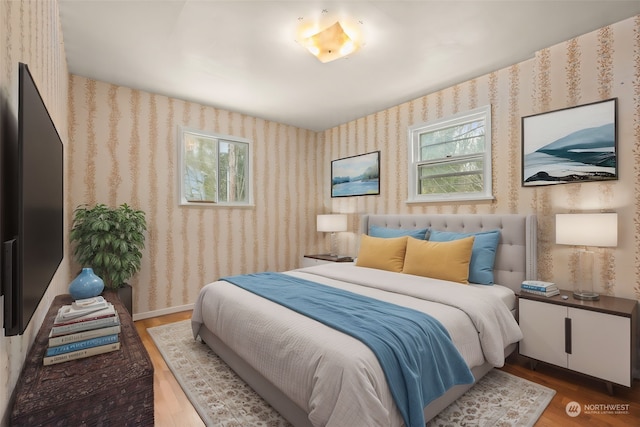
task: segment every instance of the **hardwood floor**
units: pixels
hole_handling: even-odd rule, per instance
[[[180,321],[190,319],[192,311],[187,311],[154,318],[144,319],[134,323],[154,365],[154,391],[155,427],[194,427],[205,426],[200,417],[186,396],[165,362],[147,331],[147,328]]]
[[[502,370],[556,390],[556,394],[536,424],[536,427],[567,426],[640,426],[640,381],[636,379],[632,388],[614,387],[614,395],[610,396],[603,382],[540,363],[535,371],[530,369],[528,361],[524,357],[511,356]],[[168,368],[146,329],[151,327],[187,319],[191,317],[191,311],[137,321],[136,327],[152,359],[155,370],[154,380],[155,400],[155,421],[157,427],[192,426],[204,426],[202,421]],[[581,406],[582,412],[575,419],[567,415],[566,408],[569,402],[578,402]],[[625,413],[606,414],[607,408],[603,405],[618,405]],[[591,407],[590,413],[584,412]]]

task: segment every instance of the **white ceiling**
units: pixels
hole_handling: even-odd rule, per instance
[[[537,51],[640,13],[640,1],[548,0],[461,1],[399,0],[316,1],[312,0],[275,1],[165,0],[59,0],[65,49],[70,73],[81,76],[195,102],[316,131],[324,130],[531,58]],[[300,23],[318,19],[331,20],[338,17],[357,22],[366,45],[349,58],[322,64],[295,41]]]

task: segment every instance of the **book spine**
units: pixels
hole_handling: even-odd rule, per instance
[[[95,347],[54,356],[46,357],[43,358],[43,365],[47,366],[68,361],[85,358],[96,355],[110,352],[115,351],[120,349],[120,342],[116,342],[111,344]]]
[[[115,343],[118,342],[118,334],[113,334],[115,335],[111,335],[100,337],[90,339],[48,348],[45,355],[48,356],[53,356],[57,355],[85,349],[88,348]]]
[[[523,289],[532,290],[537,291],[546,292],[549,288],[542,287],[533,285],[522,284],[521,287]]]
[[[525,292],[537,295],[543,295],[543,297],[546,293],[544,291],[540,291],[528,289],[521,289]]]
[[[108,335],[117,334],[121,332],[121,327],[119,325],[80,332],[49,338],[49,347],[59,346],[61,345],[70,343]]]
[[[528,289],[522,289],[522,291],[532,294],[537,295],[549,297],[552,296],[557,295],[559,294],[559,290],[555,290],[547,292],[541,291],[532,290]]]
[[[115,315],[115,310],[110,312],[99,315],[84,317],[86,316],[79,317],[77,318],[61,320],[54,322],[54,326],[61,326],[73,324],[87,321],[96,320],[104,318],[111,317]]]
[[[118,316],[111,316],[111,317],[89,321],[60,326],[56,326],[52,327],[51,335],[54,336],[62,335],[77,332],[95,329],[110,326],[114,326],[119,324],[119,320]]]
[[[107,306],[98,309],[77,311],[78,312],[60,312],[56,317],[55,322],[71,322],[75,321],[79,319],[85,319],[91,317],[91,315],[97,316],[97,312],[103,312],[109,308],[110,307],[105,307]]]

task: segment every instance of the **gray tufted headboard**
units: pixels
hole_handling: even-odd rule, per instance
[[[494,271],[495,283],[509,287],[515,291],[519,291],[522,280],[537,278],[537,223],[535,215],[504,214],[433,214],[387,215],[373,214],[362,216],[361,225],[361,233],[367,234],[371,225],[390,228],[414,229],[429,228],[436,230],[468,233],[501,229],[501,236],[497,250]]]

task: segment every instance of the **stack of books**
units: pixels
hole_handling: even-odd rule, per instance
[[[549,297],[554,296],[559,294],[560,292],[558,288],[555,283],[533,280],[527,280],[522,282],[521,287],[521,291],[543,296]]]
[[[64,305],[59,309],[49,336],[48,346],[43,361],[43,365],[50,365],[118,350],[120,346],[119,335],[121,328],[118,314],[111,303],[107,302],[101,295],[97,297],[77,300],[70,305]]]

